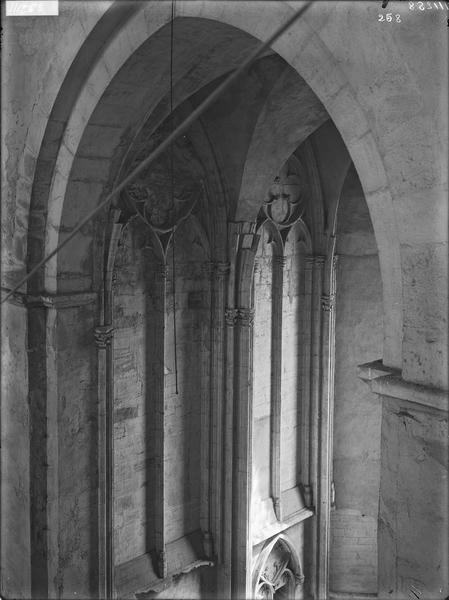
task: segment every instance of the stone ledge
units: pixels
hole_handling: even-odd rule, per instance
[[[31,295],[20,292],[15,292],[8,298],[7,302],[16,305],[30,307],[64,308],[72,308],[90,304],[96,301],[98,297],[98,292],[76,292],[65,294],[48,294]],[[2,287],[1,292],[3,302],[10,290]]]
[[[289,490],[283,491],[281,495],[281,510],[283,514],[282,520],[278,520],[274,511],[272,497],[268,498],[259,502],[258,509],[259,515],[262,515],[257,523],[253,528],[252,534],[253,538],[253,545],[256,546],[270,538],[315,515],[314,509],[305,505],[299,485]]]
[[[119,598],[137,598],[142,599],[154,597],[154,593],[158,593],[171,586],[174,577],[200,567],[209,566],[214,566],[213,561],[205,558],[201,532],[198,530],[166,545],[166,553],[168,569],[167,577],[161,579],[156,574],[151,556],[147,553],[116,566],[115,579],[117,594]]]
[[[25,302],[24,299],[25,295],[21,292],[15,292],[9,296],[8,295],[11,291],[10,289],[2,286],[1,289],[1,302],[3,303],[7,297],[6,303],[17,306],[25,306]]]
[[[358,376],[363,380],[367,382],[371,391],[379,395],[403,401],[414,403],[426,408],[446,412],[448,411],[448,392],[444,390],[425,386],[406,381],[402,379],[400,371],[384,366],[380,360],[358,366]]]

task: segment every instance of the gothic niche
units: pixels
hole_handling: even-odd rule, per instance
[[[296,156],[292,155],[282,168],[274,180],[268,191],[268,196],[265,200],[263,206],[263,213],[280,229],[291,227],[303,214],[305,210],[306,175],[304,169]]]
[[[204,173],[200,162],[188,137],[184,135],[134,179],[122,193],[121,200],[128,215],[137,215],[156,233],[162,242],[173,229],[192,212],[198,200],[204,195]],[[152,136],[150,141],[140,143],[129,167],[129,172],[133,169],[145,158],[168,136],[168,132],[161,129]]]
[[[280,535],[266,545],[260,554],[255,571],[255,598],[261,600],[293,600],[301,597],[301,591],[304,578],[302,574],[298,559],[295,555],[290,544],[285,535]]]

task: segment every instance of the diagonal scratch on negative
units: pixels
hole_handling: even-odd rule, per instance
[[[306,11],[314,1],[310,0],[272,34],[272,36],[251,53],[248,58],[215,89],[157,148],[152,152],[118,185],[112,190],[102,202],[77,224],[68,237],[63,240],[54,250],[35,265],[19,283],[11,289],[1,301],[1,304],[5,302],[15,293],[37,272],[67,244],[80,230],[86,224],[99,212],[108,205],[114,196],[122,190],[142,171],[146,168],[182,134],[186,131],[194,121],[213,104],[234,81],[269,47],[293,25]]]

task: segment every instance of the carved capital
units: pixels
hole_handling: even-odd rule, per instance
[[[229,229],[238,235],[247,234],[255,234],[256,232],[257,226],[256,222],[250,221],[239,221],[235,222],[229,222]]]
[[[275,255],[273,258],[273,260],[274,264],[280,266],[278,267],[284,268],[286,263],[286,259],[285,256],[279,255]]]
[[[306,255],[304,260],[305,262],[305,269],[310,271],[312,269],[314,262],[314,256],[310,255]]]
[[[313,265],[319,266],[323,266],[326,260],[326,257],[323,255],[316,255],[312,257],[313,259]]]
[[[237,321],[241,326],[246,327],[250,327],[253,325],[254,317],[254,309],[244,308],[241,308],[237,309]]]
[[[111,281],[111,286],[113,289],[117,287],[118,280],[117,269],[113,267]]]
[[[332,294],[328,295],[323,295],[321,298],[321,304],[322,310],[327,312],[331,312],[334,310],[335,306],[335,294]]]
[[[99,349],[103,349],[110,345],[113,337],[114,328],[110,325],[103,326],[99,326],[94,329],[95,343]]]
[[[334,254],[332,258],[332,268],[336,269],[338,262],[339,256],[340,255]]]
[[[223,278],[229,273],[230,269],[230,263],[226,262],[214,262],[210,264],[212,264],[214,273],[217,278]]]
[[[260,270],[260,263],[258,259],[255,259],[254,261],[253,268],[253,272],[255,276]]]
[[[237,309],[230,308],[226,308],[225,311],[225,320],[227,325],[232,327],[235,326],[237,318]]]

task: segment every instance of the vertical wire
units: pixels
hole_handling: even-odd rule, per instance
[[[177,335],[176,312],[176,282],[175,259],[175,240],[176,226],[174,224],[172,236],[172,266],[173,288],[173,318],[174,340],[174,359],[175,381],[175,392],[178,396],[178,371],[177,348]],[[175,0],[172,0],[171,13],[170,36],[170,133],[172,134],[174,129],[173,126],[173,66],[174,44],[174,26],[175,4]],[[174,215],[174,161],[173,142],[170,145],[170,159],[171,181],[171,200],[173,213]]]

